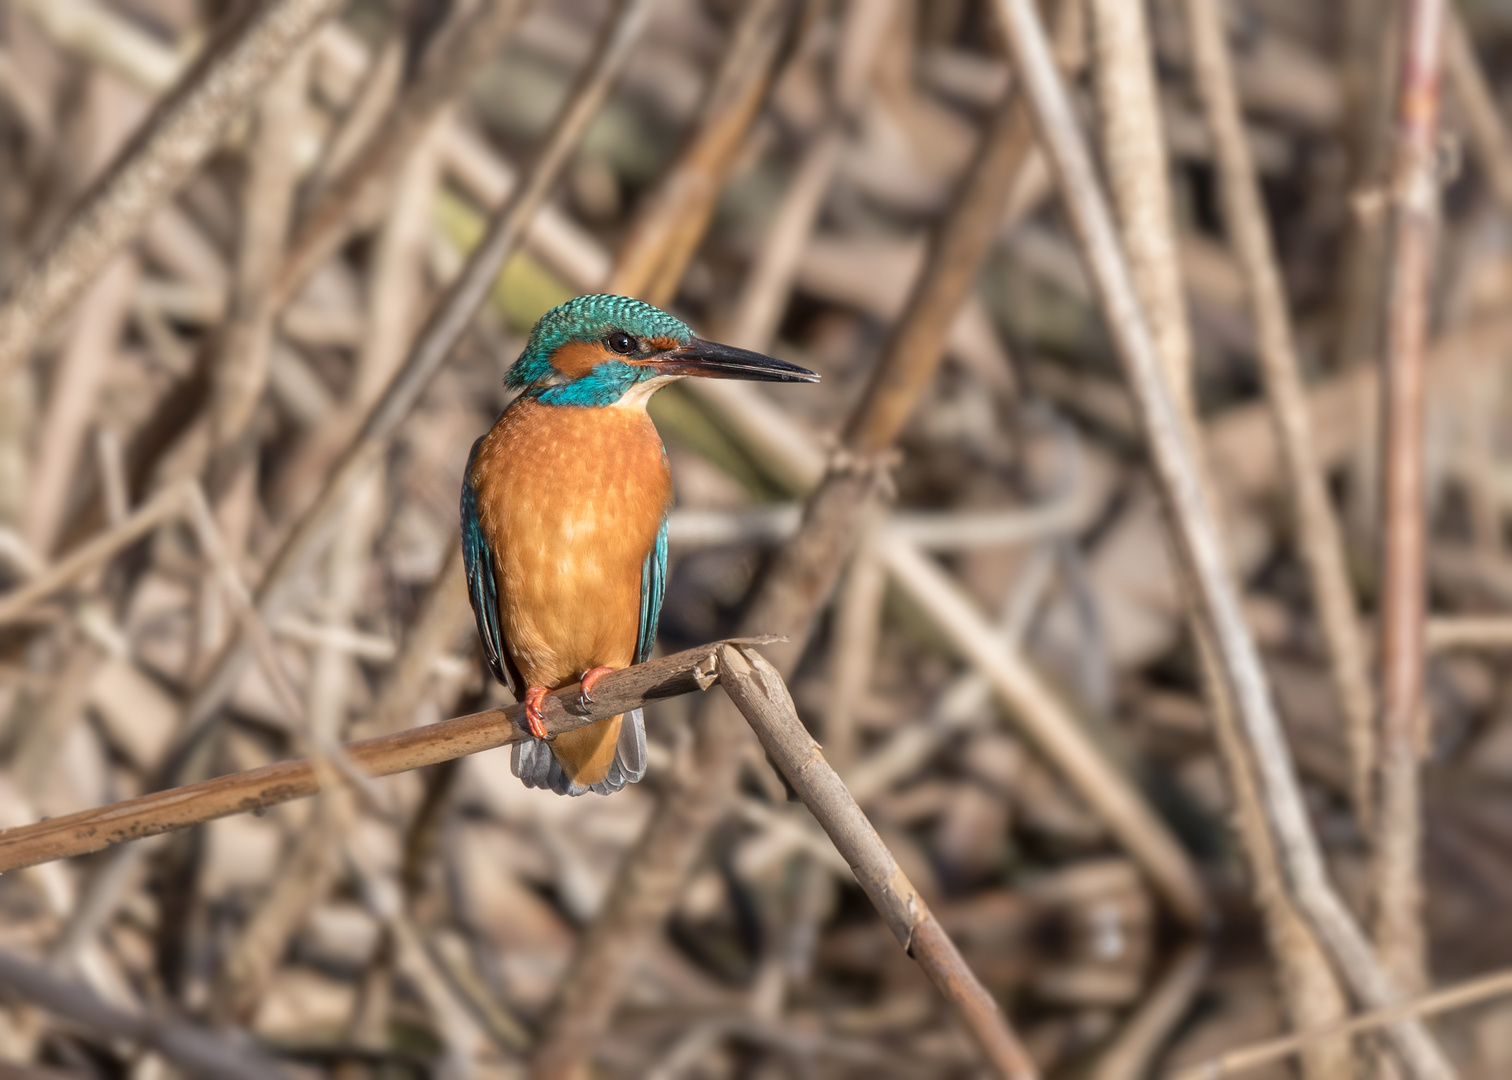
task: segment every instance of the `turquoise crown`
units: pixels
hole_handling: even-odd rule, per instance
[[[562,404],[588,404],[569,399],[577,395],[556,394],[582,382],[600,383],[605,391],[617,384],[621,390],[608,400],[616,400],[630,384],[657,374],[650,368],[609,360],[573,382],[559,386],[550,385],[561,374],[552,366],[551,358],[559,348],[574,341],[601,341],[611,330],[621,330],[635,338],[670,338],[684,343],[694,335],[684,322],[656,307],[636,299],[613,294],[587,294],[568,301],[546,312],[536,323],[521,354],[506,373],[505,385],[522,389],[545,387],[540,398]]]

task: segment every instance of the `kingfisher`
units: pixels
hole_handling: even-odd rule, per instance
[[[672,501],[671,474],[664,446],[646,408],[652,394],[674,380],[691,376],[777,382],[818,382],[817,373],[772,357],[698,338],[681,320],[647,303],[619,295],[591,294],[572,299],[542,315],[504,381],[520,393],[472,448],[461,491],[461,536],[469,595],[485,657],[494,676],[522,703],[532,739],[513,745],[511,771],[527,785],[569,795],[610,794],[643,777],[647,761],[641,709],[549,737],[542,722],[541,701],[549,691],[580,682],[580,699],[586,707],[595,684],[607,673],[648,659],[654,643],[667,576],[667,517]]]

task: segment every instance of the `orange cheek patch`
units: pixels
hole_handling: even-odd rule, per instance
[[[611,354],[601,343],[593,342],[574,341],[561,346],[553,354],[551,358],[552,366],[567,376],[575,378],[588,374],[593,368],[607,360],[618,358],[615,354]]]
[[[654,351],[661,352],[668,351],[680,347],[682,343],[678,339],[671,337],[655,337],[647,339],[647,343]]]

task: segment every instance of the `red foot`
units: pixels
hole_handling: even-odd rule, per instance
[[[579,705],[586,709],[592,702],[591,692],[603,676],[612,672],[615,668],[600,665],[593,668],[584,673],[580,681]]]
[[[555,736],[548,734],[545,728],[541,712],[541,704],[549,691],[543,687],[533,686],[526,689],[523,702],[526,724],[532,736],[543,741],[553,741]]]

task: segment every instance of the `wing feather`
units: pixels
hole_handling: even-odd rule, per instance
[[[667,535],[668,531],[667,519],[664,515],[654,546],[643,563],[640,617],[636,651],[636,663],[642,663],[649,659],[654,646],[658,623],[665,593],[668,559]]]
[[[496,678],[518,698],[520,690],[510,669],[500,621],[497,577],[492,553],[479,518],[476,495],[470,479],[472,460],[470,456],[461,491],[461,539],[470,602],[485,655]],[[474,444],[473,455],[482,440]]]

